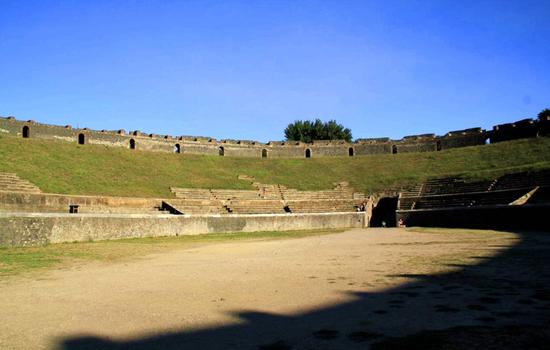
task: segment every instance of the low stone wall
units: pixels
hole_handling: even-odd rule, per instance
[[[145,237],[171,236],[231,232],[283,231],[290,230],[329,229],[363,227],[367,221],[364,213],[329,213],[307,214],[271,214],[249,215],[199,215],[195,216],[179,215],[102,214],[10,213],[0,213],[0,246],[28,246],[67,242]]]
[[[69,213],[69,205],[80,205],[79,212],[83,213],[90,212],[119,213],[142,213],[153,210],[161,206],[163,199],[147,198],[123,197],[99,196],[65,195],[57,194],[41,193],[6,192],[0,191],[0,212],[38,212]]]

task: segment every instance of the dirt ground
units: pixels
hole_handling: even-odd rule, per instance
[[[343,233],[286,240],[222,243],[190,248],[121,263],[94,263],[49,271],[38,278],[20,277],[0,281],[0,349],[340,349],[389,348],[402,337],[432,330],[448,330],[457,327],[485,327],[492,330],[515,326],[538,327],[550,323],[550,263],[550,235],[515,232],[412,232],[402,229],[354,229]]]

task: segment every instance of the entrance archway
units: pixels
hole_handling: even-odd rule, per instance
[[[81,132],[78,136],[78,144],[83,145],[85,144],[85,135],[82,133]]]
[[[386,227],[396,227],[396,213],[397,207],[398,197],[384,197],[379,200],[377,204],[373,209],[372,214],[369,225],[371,227],[383,227],[385,223]]]
[[[219,147],[219,156],[224,156],[225,150],[224,152],[224,147]]]
[[[130,139],[129,146],[130,149],[135,149],[136,146],[135,141],[134,139]]]
[[[311,151],[310,149],[306,149],[305,153],[305,157],[307,158],[311,158]]]
[[[262,152],[262,158],[267,158],[268,154],[266,149],[263,149]]]
[[[348,154],[350,157],[354,156],[354,148],[352,147],[351,146],[348,150]]]
[[[29,138],[30,134],[30,130],[29,126],[23,126],[22,131],[22,137],[25,138]]]
[[[180,144],[175,144],[174,149],[174,153],[178,154],[181,153],[181,148]]]

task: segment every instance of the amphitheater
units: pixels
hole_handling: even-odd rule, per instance
[[[0,250],[2,271],[16,255],[51,247],[70,256],[71,249],[102,249],[96,244],[121,244],[139,251],[145,244],[135,238],[165,240],[202,235],[242,234],[260,238],[241,242],[199,243],[170,250],[146,250],[153,255],[95,263],[78,263],[28,275],[0,278],[0,348],[125,349],[304,349],[490,348],[543,348],[550,336],[544,325],[550,323],[550,272],[548,268],[550,189],[550,118],[526,119],[485,130],[478,128],[452,131],[440,136],[429,134],[407,136],[397,141],[388,138],[360,139],[352,143],[342,141],[286,142],[281,141],[219,140],[207,137],[153,135],[136,131],[100,131],[0,117]],[[301,238],[268,240],[255,232],[288,232],[307,232]],[[416,178],[405,173],[424,164]],[[379,179],[391,169],[396,180]],[[438,162],[451,164],[438,171]],[[474,168],[475,176],[463,176]]]
[[[459,178],[433,178],[423,183],[385,189],[376,194],[354,189],[345,179],[333,184],[333,188],[319,191],[303,191],[275,183],[261,183],[251,176],[240,174],[236,180],[248,184],[248,189],[181,188],[169,185],[171,198],[148,198],[71,195],[44,193],[35,185],[13,173],[0,172],[0,206],[3,231],[0,237],[0,245],[16,246],[133,237],[229,232],[381,226],[395,226],[398,220],[415,226],[488,227],[517,225],[521,222],[529,222],[530,227],[536,228],[548,202],[548,171],[508,174],[478,182],[465,182]],[[442,137],[429,134],[409,136],[399,140],[384,138],[358,140],[354,143],[339,141],[316,141],[310,144],[272,141],[264,144],[254,141],[217,140],[205,137],[161,136],[133,131],[97,131],[50,125],[8,117],[0,119],[0,131],[7,137],[76,143],[80,146],[126,148],[130,151],[156,152],[181,154],[216,155],[225,157],[292,158],[360,157],[371,155],[434,152],[471,146],[483,147],[486,143],[497,143],[516,139],[533,138],[548,134],[550,121],[548,117],[538,120],[526,119],[510,124],[495,125],[491,131],[475,128],[449,132]],[[502,217],[503,209],[512,214]]]

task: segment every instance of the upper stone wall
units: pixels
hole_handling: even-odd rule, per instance
[[[11,117],[0,117],[0,132],[26,138],[38,138],[59,140],[81,144],[95,144],[148,151],[190,154],[204,154],[237,157],[276,158],[309,158],[339,156],[348,156],[437,151],[445,149],[485,144],[489,138],[493,142],[536,136],[541,130],[549,127],[542,121],[527,119],[515,123],[498,125],[491,131],[486,131],[480,128],[474,128],[449,132],[441,137],[434,134],[411,135],[398,140],[382,138],[359,139],[352,143],[341,140],[318,140],[308,143],[289,141],[270,141],[266,143],[250,140],[218,140],[208,137],[159,135],[146,133],[137,130],[129,132],[122,130],[91,130],[87,128],[74,128],[69,125],[59,126],[39,123],[31,120],[21,121]]]

